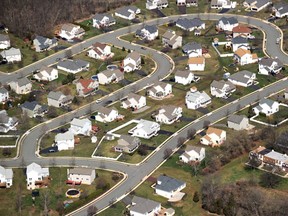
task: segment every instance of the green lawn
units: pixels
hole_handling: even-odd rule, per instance
[[[0,146],[11,146],[16,145],[16,139],[17,141],[18,137],[1,137],[0,139],[1,143],[0,141]]]
[[[261,114],[254,119],[257,120],[267,123],[272,124],[279,123],[284,120],[288,118],[288,107],[284,106],[280,106],[278,112],[270,116],[263,115]]]

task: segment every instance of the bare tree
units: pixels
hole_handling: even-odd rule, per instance
[[[17,211],[20,216],[22,215],[23,202],[22,197],[22,187],[20,183],[18,186],[18,189],[16,199],[15,206]]]
[[[46,216],[48,216],[49,211],[50,199],[50,194],[49,190],[45,190],[41,193],[41,197],[43,206],[43,214]]]
[[[177,141],[177,147],[179,147],[183,145],[185,141],[185,138],[183,137],[179,137]]]
[[[87,210],[87,216],[92,216],[96,214],[98,210],[96,206],[92,205],[93,206],[89,206]]]
[[[167,148],[164,150],[164,154],[163,159],[167,159],[172,155],[173,151],[171,148]]]
[[[196,133],[196,130],[193,128],[192,128],[188,130],[187,133],[187,138],[191,140],[195,137]]]

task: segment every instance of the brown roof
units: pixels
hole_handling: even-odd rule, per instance
[[[97,43],[93,44],[93,47],[96,48],[101,48],[99,49],[104,50],[107,45],[102,43],[96,42]]]
[[[216,134],[218,136],[220,136],[223,131],[223,130],[212,127],[209,127],[206,133],[207,135],[215,133],[213,134]]]
[[[84,89],[83,90],[84,93],[87,93],[95,89],[91,88],[89,88],[89,85],[95,81],[91,79],[81,79],[77,82],[81,83],[81,85],[82,85]]]
[[[258,57],[256,53],[253,53],[252,55],[252,59],[258,59]]]
[[[251,54],[250,50],[242,49],[244,48],[240,48],[236,50],[235,53],[237,56],[242,57],[246,54]]]
[[[243,25],[239,25],[235,27],[232,29],[233,34],[234,33],[250,33],[253,31],[248,27]]]
[[[203,57],[192,57],[188,59],[188,64],[204,64],[205,60],[205,58]]]

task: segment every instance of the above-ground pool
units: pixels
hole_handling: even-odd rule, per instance
[[[72,188],[73,189],[68,189],[66,193],[66,197],[71,198],[79,198],[81,193],[80,190]]]
[[[108,65],[107,68],[109,70],[113,70],[118,69],[118,66],[116,65]]]
[[[94,80],[98,80],[98,76],[96,75],[94,75],[90,77],[92,78],[90,79]]]

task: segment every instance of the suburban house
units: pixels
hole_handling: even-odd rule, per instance
[[[115,16],[117,16],[124,19],[128,20],[132,20],[136,18],[136,15],[141,13],[141,9],[135,6],[131,5],[129,6],[122,7],[118,9],[116,9],[115,14]]]
[[[156,82],[152,87],[147,90],[147,95],[157,99],[162,99],[167,96],[171,94],[172,94],[172,85],[168,83],[160,82]]]
[[[201,29],[205,29],[205,22],[204,22],[198,18],[189,19],[185,18],[179,18],[176,22],[176,26],[186,31],[191,31],[189,32],[196,30],[196,29],[200,30]]]
[[[70,126],[69,131],[70,131],[75,135],[79,135],[90,136],[90,133],[92,129],[92,125],[91,121],[87,118],[82,119],[76,118],[72,118],[74,119],[70,122]]]
[[[256,53],[253,53],[252,55],[251,51],[243,48],[240,48],[236,50],[234,54],[234,58],[238,64],[243,65],[254,63],[258,61],[258,57]]]
[[[92,58],[101,60],[105,60],[110,58],[113,57],[114,53],[111,52],[111,46],[103,43],[102,43],[97,42],[92,45],[92,49],[87,52],[87,55]]]
[[[44,179],[44,178],[49,176],[49,168],[43,168],[39,165],[36,163],[34,162],[27,166],[26,173],[27,189],[32,190],[30,189],[34,189],[39,185],[41,185]]]
[[[172,105],[164,105],[158,110],[156,115],[155,116],[156,122],[167,124],[171,124],[178,120],[181,116],[182,118],[182,109],[183,108]]]
[[[159,124],[155,122],[142,119],[141,119],[137,125],[128,132],[130,134],[133,136],[139,137],[142,138],[149,139],[153,136],[155,136],[160,129],[160,125]]]
[[[96,174],[95,169],[85,168],[75,167],[77,168],[73,168],[67,169],[67,175],[68,181],[77,182],[81,182],[81,184],[91,185],[95,179],[96,178]]]
[[[253,84],[256,79],[256,74],[246,70],[244,70],[239,72],[238,72],[231,75],[228,79],[230,82],[237,86],[241,86],[246,87],[253,85]]]
[[[11,130],[16,130],[16,126],[18,125],[18,119],[15,117],[9,117],[7,111],[5,110],[1,110],[0,113],[0,132],[2,133],[6,133]]]
[[[272,7],[273,12],[277,18],[281,18],[286,17],[288,16],[288,4],[283,2],[281,2],[279,3],[273,4],[273,9]]]
[[[35,118],[35,117],[39,116],[43,117],[45,113],[49,112],[48,111],[48,106],[44,105],[40,105],[37,101],[33,101],[31,102],[27,101],[20,105],[20,106],[22,110],[22,113],[27,115],[27,116],[31,118]]]
[[[175,77],[175,83],[178,83],[183,85],[187,85],[191,83],[191,82],[195,80],[195,78],[194,74],[190,71],[177,70],[175,73],[174,79]]]
[[[65,95],[60,91],[50,91],[47,97],[47,100],[48,106],[58,107],[57,108],[66,106],[72,103],[73,97],[72,95]]]
[[[238,131],[241,130],[246,130],[249,126],[249,119],[244,115],[240,115],[232,114],[234,115],[230,115],[227,120],[227,124],[228,128],[231,128]]]
[[[52,48],[57,46],[58,44],[58,42],[56,38],[54,38],[52,39],[41,36],[36,36],[34,40],[33,39],[33,44],[36,52],[40,52],[48,50],[51,50]]]
[[[12,90],[18,94],[26,94],[31,92],[32,88],[32,83],[25,77],[23,78],[18,79],[14,81],[11,81],[9,84],[9,85],[11,89]]]
[[[7,50],[3,50],[0,54],[3,58],[4,59],[6,59],[8,63],[10,63],[22,61],[22,55],[20,49],[15,48],[11,47],[11,48]]]
[[[220,146],[226,139],[226,131],[212,127],[209,127],[206,132],[206,135],[204,136],[200,139],[200,143],[206,145],[211,145],[212,147],[216,146]]]
[[[70,24],[63,24],[61,28],[59,34],[60,37],[65,39],[69,41],[75,38],[80,38],[85,34],[85,30],[82,28],[80,26],[69,23]]]
[[[154,216],[159,214],[161,210],[161,203],[151,200],[136,196],[135,195],[132,199],[129,209],[129,214],[132,216]]]
[[[202,48],[201,44],[194,42],[190,42],[186,44],[182,47],[182,49],[183,53],[190,57],[198,57],[202,56]]]
[[[114,83],[118,83],[119,81],[124,79],[124,73],[119,70],[120,69],[111,70],[107,69],[107,70],[101,72],[97,74],[98,78],[99,84],[104,85],[105,85],[109,84],[113,82]]]
[[[182,46],[182,36],[180,36],[176,35],[176,32],[172,30],[168,29],[162,36],[162,44],[163,42],[164,46],[166,46],[172,49],[177,49],[177,48]]]
[[[246,0],[243,2],[243,6],[246,8],[252,10],[250,11],[254,11],[259,12],[260,11],[271,4],[272,4],[272,1],[268,0]]]
[[[197,89],[196,88],[192,88],[191,90],[186,93],[185,99],[185,103],[188,109],[197,109],[201,107],[205,107],[209,104],[211,103],[211,98],[207,93],[203,91],[201,92],[197,91]]]
[[[99,108],[96,117],[95,115],[95,120],[101,122],[108,123],[106,122],[111,122],[115,120],[116,120],[119,115],[118,110],[114,109],[116,108],[112,108],[104,107],[103,106]]]
[[[55,144],[58,148],[58,151],[67,150],[75,149],[74,148],[74,134],[72,132],[68,131],[64,133],[60,133],[55,136]]]
[[[181,198],[181,193],[183,198],[184,194],[184,193],[179,192],[184,189],[186,187],[186,183],[185,182],[165,175],[161,175],[157,178],[157,182],[155,186],[155,193],[166,198],[170,199],[176,196],[180,196]]]
[[[210,3],[211,8],[218,9],[228,9],[235,8],[237,4],[237,2],[236,1],[224,0],[211,0],[211,5]]]
[[[200,57],[191,57],[188,59],[188,63],[187,64],[189,68],[189,70],[194,71],[204,71],[205,69],[205,58],[202,56],[198,56]]]
[[[177,7],[178,6],[184,6],[188,7],[193,6],[198,6],[198,0],[176,0]]]
[[[168,0],[146,0],[146,9],[151,10],[156,9],[160,9],[168,7]]]
[[[73,59],[65,59],[67,60],[63,60],[57,63],[57,69],[65,71],[69,73],[75,74],[79,72],[88,70],[90,65],[90,63],[86,61],[79,59],[71,60]]]
[[[259,74],[268,75],[272,74],[273,75],[278,74],[283,68],[283,63],[277,58],[272,58],[264,57],[259,60],[258,65]]]
[[[234,27],[238,26],[239,24],[237,19],[233,17],[223,17],[220,19],[219,20],[217,24],[216,27],[219,31],[232,31]]]
[[[33,78],[37,80],[38,81],[52,81],[57,79],[58,77],[58,70],[54,68],[45,66],[41,67],[41,68],[38,73],[34,74],[33,73]]]
[[[225,80],[218,81],[214,80],[210,85],[210,91],[211,95],[216,97],[219,98],[228,98],[232,93],[236,91],[236,86],[232,83],[229,81],[223,81]]]
[[[182,163],[197,162],[201,162],[205,157],[205,148],[201,147],[194,146],[188,145],[186,148],[184,153],[179,156],[180,161],[184,162]]]
[[[9,94],[8,89],[7,91],[4,87],[0,87],[0,103],[5,103],[9,98]]]
[[[141,65],[141,56],[138,52],[134,51],[130,53],[125,57],[125,59],[123,61],[123,68],[125,72],[130,72],[135,70],[140,69]]]
[[[10,41],[9,35],[0,34],[0,49],[6,49],[10,47],[11,46]]]
[[[142,29],[138,29],[135,34],[135,36],[140,38],[141,40],[145,40],[143,39],[150,41],[155,40],[158,36],[158,30],[157,26],[153,25],[145,25]]]
[[[249,46],[248,39],[244,37],[240,36],[238,36],[233,38],[232,37],[231,43],[232,41],[232,51],[235,52],[239,49],[241,48],[244,49],[248,50],[250,48]]]
[[[137,110],[141,108],[146,106],[146,97],[144,96],[138,95],[134,93],[129,93],[127,96],[127,98],[121,102],[121,107],[125,109],[126,109],[130,108],[134,110]]]
[[[94,93],[98,90],[99,84],[97,80],[87,79],[79,79],[76,83],[76,88],[77,94],[81,97],[86,97]]]
[[[109,14],[105,13],[101,14],[94,14],[96,15],[92,18],[93,26],[94,27],[99,28],[97,29],[108,27],[116,24],[116,20]]]
[[[12,186],[13,182],[13,170],[8,168],[7,169],[2,166],[0,166],[0,187],[10,188]]]
[[[276,101],[270,100],[272,99],[266,99],[264,98],[260,100],[258,106],[254,107],[253,110],[256,115],[259,115],[257,114],[262,113],[266,115],[267,116],[273,115],[275,113],[279,111],[279,103]]]
[[[242,25],[239,25],[235,26],[232,30],[233,34],[233,38],[240,36],[246,38],[251,38],[252,34],[251,36],[252,31],[251,28],[250,28],[247,26]]]
[[[121,135],[117,142],[117,144],[114,148],[115,151],[118,152],[132,153],[137,149],[140,144],[141,146],[141,141],[138,137],[134,137],[129,135]]]

